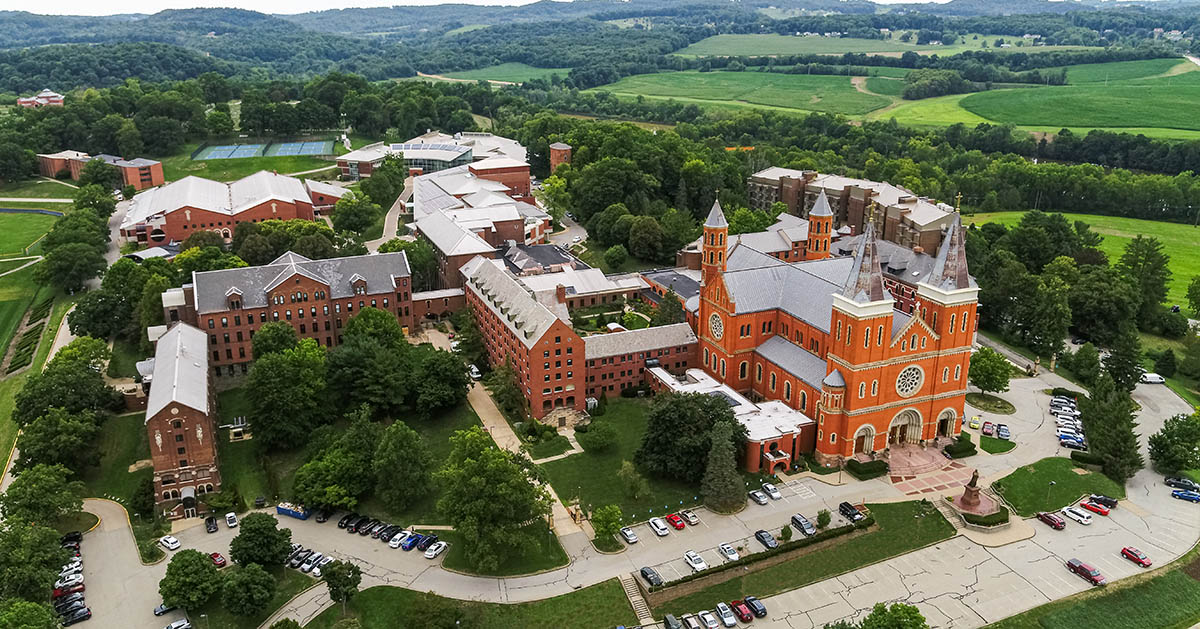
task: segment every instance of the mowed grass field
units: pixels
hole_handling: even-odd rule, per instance
[[[1124,127],[1132,124],[1171,129],[1200,130],[1200,118],[1195,107],[1200,101],[1200,85],[1132,84],[1110,84],[997,90],[972,94],[959,101],[960,107],[983,118],[997,122],[1027,125],[1108,127]]]
[[[473,70],[447,73],[442,75],[451,78],[473,80],[486,80],[518,83],[535,79],[550,79],[551,75],[556,74],[561,78],[565,78],[571,68],[540,68],[521,63],[512,62]]]
[[[755,72],[708,72],[688,71],[629,76],[615,83],[594,89],[626,96],[640,96],[689,102],[743,106],[760,106],[807,111],[862,115],[890,104],[891,99],[857,91],[848,76],[795,75]]]
[[[0,213],[0,257],[7,257],[24,255],[24,250],[48,232],[58,217],[37,213]]]
[[[1198,67],[1188,61],[1177,58],[1163,58],[1121,62],[1086,64],[1066,66],[1068,83],[1072,85],[1141,79],[1163,75],[1171,72],[1182,73],[1181,70],[1192,71]],[[1051,71],[1061,69],[1050,67]]]
[[[1118,260],[1128,242],[1138,235],[1157,238],[1164,246],[1165,251],[1170,257],[1171,280],[1166,304],[1186,304],[1186,290],[1191,278],[1200,274],[1200,228],[1189,225],[1119,217],[1065,213],[1065,217],[1072,222],[1078,220],[1088,223],[1093,230],[1105,237],[1100,248],[1108,255],[1111,262]],[[963,218],[967,224],[982,224],[988,222],[997,222],[1011,227],[1019,222],[1023,212],[978,213]]]
[[[77,189],[71,185],[67,185],[54,180],[39,177],[32,179],[8,183],[0,184],[0,197],[7,198],[36,198],[43,199],[54,198],[71,199]]]

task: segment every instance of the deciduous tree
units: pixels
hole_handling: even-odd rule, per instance
[[[1186,294],[1189,306],[1192,311],[1194,316],[1200,317],[1200,274],[1191,279],[1188,285],[1187,293]]]
[[[624,246],[619,243],[608,248],[604,254],[604,260],[610,269],[618,269],[628,259],[628,252]]]
[[[412,361],[415,367],[413,378],[416,394],[414,405],[417,410],[427,417],[465,401],[470,384],[470,380],[460,359],[452,353],[427,347],[419,346],[413,349],[414,353]]]
[[[248,377],[247,386],[252,392],[250,419],[255,430],[255,442],[265,449],[289,449],[305,443],[309,432],[324,420],[326,405],[325,352],[313,339],[302,339],[294,348],[260,357],[253,363]]]
[[[335,561],[322,568],[322,577],[328,587],[330,598],[335,602],[341,603],[344,616],[346,612],[346,604],[352,597],[358,593],[358,588],[361,582],[361,570],[356,564],[340,561]]]
[[[263,610],[274,596],[276,588],[276,578],[258,565],[253,563],[233,570],[225,576],[222,592],[222,603],[225,609],[236,615],[247,616],[255,614]]]
[[[290,552],[291,531],[288,527],[280,528],[275,517],[265,513],[252,513],[243,517],[239,522],[238,533],[230,543],[230,559],[236,563],[244,566],[249,564],[270,565],[277,565],[283,562]]]
[[[68,292],[74,293],[82,288],[87,281],[97,276],[105,267],[107,263],[102,252],[94,246],[81,242],[64,243],[48,252],[42,262],[35,269],[35,277],[39,282],[52,284]]]
[[[711,449],[711,428],[719,421],[727,421],[734,427],[730,438],[736,449],[745,441],[745,427],[734,420],[729,404],[717,397],[701,394],[669,394],[655,396],[648,413],[648,426],[634,460],[650,473],[672,479],[698,484],[707,469],[707,458]]]
[[[0,627],[7,629],[60,629],[60,619],[49,605],[20,599],[5,599],[0,602]]]
[[[252,348],[253,356],[257,359],[272,353],[282,353],[295,347],[299,342],[294,328],[286,322],[278,321],[272,321],[262,325],[252,339]]]
[[[58,363],[52,362],[43,372],[31,374],[22,388],[15,396],[15,408],[12,416],[17,425],[24,426],[43,415],[51,408],[62,408],[72,415],[85,411],[108,412],[116,409],[122,402],[121,394],[105,383],[102,374],[87,365],[74,362]]]
[[[668,288],[666,293],[659,302],[651,315],[651,326],[656,326],[669,325],[684,322],[685,318],[683,309],[683,305],[678,296],[672,288]]]
[[[165,576],[159,583],[159,592],[164,604],[190,610],[196,610],[204,606],[219,589],[221,585],[221,577],[209,556],[193,549],[183,549],[176,552],[168,564]]]
[[[99,464],[99,452],[94,443],[99,431],[94,414],[88,410],[78,414],[71,414],[62,409],[52,409],[23,428],[20,437],[19,457],[12,468],[17,474],[36,465],[61,465],[78,474],[86,466]]]
[[[402,421],[397,420],[385,429],[374,454],[372,464],[376,478],[376,493],[392,511],[401,512],[427,493],[430,486],[434,462],[426,445],[419,434]]]
[[[62,517],[78,513],[82,510],[82,496],[84,489],[82,482],[71,479],[73,473],[64,466],[39,464],[24,470],[10,485],[0,499],[0,512],[11,521],[46,525],[50,525]]]
[[[357,196],[352,192],[348,192],[345,196],[338,200],[333,210],[332,217],[334,228],[339,231],[349,231],[362,234],[382,215],[383,211],[380,206],[374,203],[368,198],[361,196]]]
[[[33,601],[49,601],[51,587],[69,554],[59,544],[59,534],[48,526],[33,525],[9,519],[0,530],[0,599],[18,598]]]
[[[989,347],[983,347],[972,355],[970,360],[969,377],[970,384],[980,389],[984,393],[993,392],[997,393],[1007,391],[1009,387],[1009,380],[1011,376],[1011,366],[1005,357]]]
[[[648,481],[640,474],[632,461],[627,460],[622,462],[617,474],[617,478],[621,485],[626,496],[634,501],[649,493],[649,488]]]
[[[438,274],[437,261],[432,246],[425,239],[407,240],[395,238],[382,244],[379,249],[380,253],[406,252],[412,277],[412,287],[414,291],[432,290],[436,286]]]
[[[610,538],[616,535],[621,527],[623,516],[622,510],[616,505],[606,505],[596,509],[592,515],[591,522],[597,538]]]

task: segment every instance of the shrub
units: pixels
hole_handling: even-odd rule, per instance
[[[1092,465],[1103,466],[1104,460],[1100,455],[1085,451],[1072,450],[1070,454],[1071,460],[1078,464],[1087,465]]]
[[[785,525],[780,532],[780,539],[785,542],[792,540],[792,529],[790,525]]]
[[[846,471],[859,480],[867,480],[885,475],[888,471],[888,466],[885,460],[875,460],[864,463],[852,458],[846,462]]]
[[[1083,393],[1069,389],[1060,387],[1054,387],[1051,391],[1051,396],[1064,396],[1075,399],[1086,398],[1087,396]]]
[[[637,397],[639,394],[648,393],[650,388],[645,384],[641,384],[635,387],[629,387],[621,390],[620,395],[625,398],[632,398]]]
[[[604,423],[599,423],[590,426],[587,432],[580,434],[578,430],[576,432],[577,439],[582,447],[589,452],[602,452],[609,449],[615,442],[617,438],[616,431],[611,424]]]
[[[995,526],[1009,521],[1009,512],[1006,507],[1000,506],[998,512],[984,516],[968,513],[962,513],[964,520],[969,523],[979,526]]]
[[[817,527],[820,529],[824,529],[831,523],[831,514],[829,510],[825,509],[818,510],[817,523]]]
[[[954,459],[963,458],[976,454],[976,447],[972,442],[969,433],[962,432],[954,443],[944,447],[943,450],[947,455]]]

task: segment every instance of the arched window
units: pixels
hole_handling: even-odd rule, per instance
[[[739,372],[739,379],[746,379],[748,375],[748,362],[744,361],[740,363]]]
[[[922,337],[921,340],[921,347],[923,350],[926,346],[927,337]]]
[[[860,399],[865,397],[866,391],[866,384],[867,383],[863,382],[859,384],[859,390],[858,395]]]
[[[837,438],[837,437],[836,433],[831,432],[830,439],[830,443],[832,444],[836,444]]]
[[[756,365],[756,374],[755,379],[758,383],[762,381],[762,365]]]
[[[801,411],[806,411],[807,401],[807,397],[806,392],[802,390],[800,393],[800,399],[799,406]]]
[[[726,362],[723,358],[720,362],[720,372],[722,376],[722,377],[726,376]]]
[[[706,348],[704,348],[703,353],[703,361],[705,365],[709,365],[709,350]]]
[[[942,382],[944,383],[948,382],[949,374],[949,369],[948,367],[944,367],[942,377]]]
[[[792,394],[792,389],[790,381],[785,381],[785,385],[784,390],[785,392],[784,399],[790,402]]]
[[[911,337],[910,339],[909,346],[915,349],[917,346],[917,336],[914,332]]]
[[[864,343],[864,348],[869,348],[870,341],[871,337],[871,330],[869,326],[865,328]]]
[[[883,341],[883,325],[879,325],[877,329],[877,346],[881,346]]]
[[[776,390],[776,374],[772,373],[770,376],[769,387],[772,392]]]
[[[961,331],[966,333],[968,325],[968,315],[965,311],[961,319]]]
[[[874,396],[878,394],[878,379],[874,379],[872,383],[871,391],[871,395]]]
[[[836,330],[836,339],[840,341],[842,334],[842,321],[839,320],[837,323]]]
[[[953,333],[955,326],[956,318],[956,314],[951,314],[950,319],[948,330],[949,332]]]
[[[957,381],[960,379],[961,371],[961,365],[956,365],[955,367],[954,376],[954,380]]]

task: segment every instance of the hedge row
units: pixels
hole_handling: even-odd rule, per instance
[[[19,339],[13,352],[13,356],[10,362],[6,373],[10,374],[29,365],[32,361],[44,328],[44,323],[40,323],[35,326],[27,330]]]
[[[54,297],[50,296],[42,300],[32,307],[29,318],[29,323],[33,323],[45,319],[49,314],[54,302]]]
[[[706,570],[690,574],[673,581],[667,582],[662,585],[649,587],[651,592],[657,592],[669,587],[685,583],[698,578],[705,577],[725,571],[749,565],[778,554],[787,552],[823,541],[845,535],[857,530],[867,528],[875,523],[872,515],[868,515],[857,523],[824,530],[810,537],[802,537],[781,543],[774,549],[767,549],[762,551],[741,556],[738,560],[711,567]]]
[[[1001,505],[998,512],[984,516],[980,516],[975,514],[970,513],[960,512],[966,522],[979,526],[993,526],[1004,523],[1009,522],[1009,512],[1007,508]]]
[[[889,468],[886,461],[879,459],[870,461],[866,463],[861,462],[857,459],[851,458],[846,463],[846,471],[859,480],[867,480],[879,477],[887,474]]]
[[[964,458],[976,454],[976,447],[971,440],[970,433],[962,432],[956,441],[944,447],[943,451],[952,459]]]
[[[1070,453],[1070,458],[1077,463],[1087,465],[1096,465],[1101,466],[1105,463],[1101,456],[1085,451],[1072,450]]]
[[[1066,388],[1058,387],[1054,387],[1051,391],[1051,396],[1063,396],[1075,399],[1085,398],[1086,394]]]

